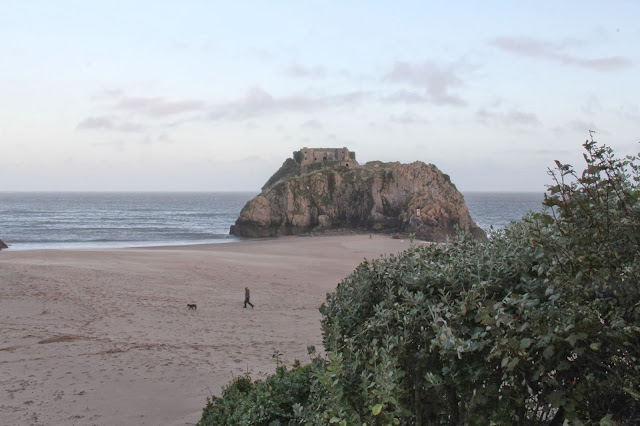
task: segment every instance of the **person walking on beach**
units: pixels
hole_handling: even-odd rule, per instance
[[[250,305],[253,310],[254,306],[250,301],[250,291],[247,286],[246,288],[245,286],[245,295],[244,304],[244,308],[246,308],[248,303]]]

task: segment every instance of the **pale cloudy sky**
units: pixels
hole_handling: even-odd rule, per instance
[[[598,140],[614,147],[621,154],[640,152],[640,1],[349,1],[72,1],[0,1],[0,191],[41,190],[257,191],[291,153],[302,147],[344,147],[354,150],[360,163],[373,160],[410,162],[418,160],[437,165],[462,191],[487,190],[542,191],[550,181],[545,171],[555,159],[579,165],[584,141],[594,129]]]

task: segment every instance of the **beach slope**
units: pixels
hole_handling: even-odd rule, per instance
[[[198,422],[208,393],[219,395],[222,386],[232,378],[249,372],[255,379],[275,371],[274,351],[281,352],[284,362],[307,361],[307,345],[321,346],[319,307],[332,289],[364,259],[373,259],[409,248],[409,242],[378,236],[295,237],[206,245],[128,249],[1,251],[0,260],[0,424],[45,424],[110,425],[114,424],[181,425]],[[249,286],[255,309],[243,309],[244,287]],[[187,310],[187,303],[197,303],[197,310]]]

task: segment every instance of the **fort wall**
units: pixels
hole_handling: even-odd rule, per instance
[[[314,164],[328,162],[346,167],[350,167],[357,166],[358,164],[355,158],[355,152],[349,151],[349,149],[345,147],[341,148],[311,148],[303,147],[299,152],[299,160],[294,152],[294,159],[298,160],[303,169]]]

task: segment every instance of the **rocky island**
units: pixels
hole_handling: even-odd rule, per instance
[[[418,161],[408,164],[396,162],[385,163],[377,161],[359,165],[353,152],[345,148],[305,148],[295,152],[267,182],[260,193],[244,206],[230,233],[242,237],[271,237],[325,231],[333,229],[349,229],[363,232],[414,233],[417,239],[429,241],[443,241],[459,229],[478,238],[485,238],[484,232],[472,221],[462,195],[451,182],[449,176],[443,173],[434,165]]]

